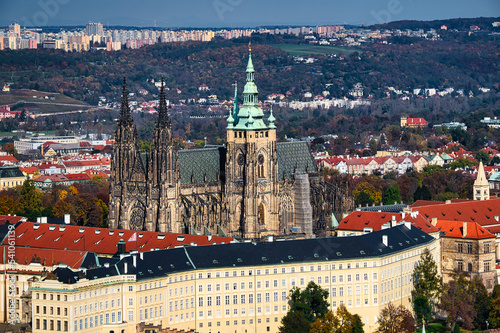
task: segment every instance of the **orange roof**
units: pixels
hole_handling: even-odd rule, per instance
[[[11,155],[0,155],[0,161],[5,162],[9,162],[18,163],[19,161],[18,159]]]
[[[15,261],[21,265],[26,265],[32,263],[39,263],[43,266],[52,266],[62,264],[66,265],[74,269],[79,269],[87,253],[86,251],[75,251],[65,250],[45,249],[21,247],[16,247],[15,252]],[[8,246],[1,246],[2,250],[5,251]],[[3,264],[3,252],[0,261]]]
[[[128,252],[137,250],[141,252],[149,251],[153,249],[166,249],[181,245],[186,245],[195,244],[199,246],[204,245],[227,243],[231,242],[234,238],[228,237],[193,235],[125,230],[88,227],[83,227],[71,225],[58,225],[41,223],[23,222],[15,229],[16,237],[16,246],[23,247],[28,245],[32,248],[39,248],[82,251],[87,251],[99,254],[115,254],[117,251],[117,243],[122,238],[126,243],[126,249]],[[137,241],[127,241],[132,237],[134,233],[137,233],[136,237]],[[8,241],[6,237],[4,244]]]
[[[437,220],[436,227],[440,230],[445,233],[444,237],[458,238],[471,239],[477,239],[496,238],[496,236],[491,233],[477,223],[475,222],[467,222],[444,220]],[[464,233],[464,227],[466,227],[466,231]]]
[[[83,180],[89,180],[90,178],[88,174],[84,173],[76,173],[74,174],[65,174],[68,180],[72,181]]]
[[[6,224],[7,222],[10,224],[14,224],[22,220],[26,222],[26,218],[22,216],[16,216],[4,215],[0,215],[0,225]]]
[[[426,125],[429,123],[423,118],[408,118],[407,121],[407,125],[410,126],[415,125],[413,126]]]
[[[23,173],[30,174],[30,175],[35,173],[38,172],[38,168],[34,166],[30,167],[20,167],[20,169]]]
[[[500,215],[500,198],[489,199],[491,200],[473,201],[475,200],[452,202],[447,204],[442,202],[437,204],[426,205],[418,206],[419,200],[412,207],[412,211],[418,211],[424,216],[429,219],[433,218],[458,221],[476,222],[482,226],[486,226],[499,224],[498,218]]]
[[[404,221],[410,222],[414,226],[427,233],[437,232],[439,230],[426,220],[427,219],[419,214],[407,214],[399,213],[376,212],[366,211],[355,211],[341,220],[337,229],[338,230],[356,231],[360,232],[364,231],[364,228],[372,228],[372,231],[377,231],[382,229],[382,225],[393,220],[393,216],[397,223]]]

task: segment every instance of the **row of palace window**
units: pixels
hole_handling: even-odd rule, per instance
[[[253,325],[254,321],[253,319],[249,319],[248,324]],[[216,326],[219,327],[221,326],[221,322],[219,320],[217,323],[216,321]],[[241,325],[246,325],[246,320],[241,320]],[[233,324],[236,326],[238,325],[238,320],[234,320]],[[257,323],[260,324],[262,323],[262,319],[258,318],[260,319],[257,319]],[[212,327],[212,322],[208,322],[207,325],[208,327]],[[199,327],[202,328],[204,327],[204,323],[199,323]],[[229,326],[231,323],[231,321],[226,321],[226,326]],[[268,323],[270,322],[270,318],[265,318],[267,324]],[[274,322],[278,322],[278,317],[274,317]],[[270,331],[270,327],[268,326],[266,329],[266,331]]]
[[[39,330],[48,331],[48,330],[53,331],[62,331],[66,332],[69,330],[68,321],[54,320],[49,320],[45,319],[41,320],[36,318],[35,323],[35,329]]]
[[[458,261],[457,263],[457,267],[458,271],[464,271],[465,267],[464,266],[464,262],[462,261]],[[490,262],[483,262],[483,266],[484,272],[486,272],[490,271],[491,265],[490,267]],[[467,270],[468,272],[472,272],[473,271],[473,267],[472,263],[468,263],[467,266]]]
[[[471,243],[457,243],[457,249],[459,253],[473,253],[473,244]],[[489,253],[490,251],[490,244],[486,243],[483,248],[483,253]]]
[[[160,307],[152,307],[148,309],[143,309],[139,310],[139,318],[141,321],[144,320],[156,318],[164,316],[163,315],[163,306],[158,306]],[[132,316],[132,320],[133,318],[133,312],[129,310],[129,316],[130,318]]]
[[[74,314],[75,316],[79,314],[79,315],[86,314],[86,313],[111,308],[109,307],[114,308],[115,306],[120,307],[121,305],[121,299],[117,297],[116,301],[116,303],[114,299],[99,302],[99,308],[97,302],[88,304],[80,305],[79,307],[75,306],[74,309]]]
[[[43,306],[42,309],[42,314],[45,314],[54,315],[54,307],[52,306],[49,307],[49,313],[47,313],[47,306]],[[56,315],[61,315],[61,307],[57,307],[56,310]],[[68,309],[65,307],[63,310],[64,316],[68,316]],[[40,314],[40,307],[38,304],[36,307],[36,314]]]
[[[139,297],[139,305],[142,305],[144,300],[144,304],[148,304],[148,297],[147,295],[143,297]],[[154,295],[154,302],[162,301],[162,293],[160,293]],[[149,295],[149,303],[153,303],[153,295]],[[133,299],[131,298],[129,298],[129,305],[133,305]],[[186,288],[187,290],[187,287]]]
[[[100,325],[108,324],[121,323],[122,321],[122,315],[121,311],[117,311],[116,313],[114,312],[92,316],[74,321],[74,331],[76,331],[91,328],[95,326],[96,327]]]

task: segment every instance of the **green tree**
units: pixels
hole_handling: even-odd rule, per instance
[[[431,313],[431,308],[428,301],[425,297],[421,296],[417,296],[413,301],[413,308],[415,315],[416,322],[419,327],[423,325],[423,320],[425,320],[425,322],[429,322],[430,317]]]
[[[460,318],[464,328],[469,329],[473,329],[473,322],[476,315],[476,310],[474,307],[475,298],[471,291],[468,279],[464,272],[454,272],[453,279],[444,285],[440,303],[437,306],[448,313],[447,321],[451,324],[451,330],[454,331],[456,324]]]
[[[399,187],[397,183],[394,183],[389,186],[386,190],[384,194],[384,198],[383,199],[384,205],[388,205],[393,204],[396,202],[401,202],[401,197]]]
[[[298,318],[298,316],[302,316],[308,324],[307,326],[307,330],[301,332],[307,332],[309,329],[309,325],[319,318],[324,318],[328,310],[329,304],[327,300],[328,296],[328,291],[324,290],[318,285],[311,281],[310,281],[304,290],[295,287],[291,290],[289,298],[290,309],[287,314],[282,320],[282,325],[279,329],[280,332],[297,332],[294,327],[289,325],[301,325],[303,328],[303,321]]]
[[[43,199],[44,195],[42,191],[36,188],[33,180],[27,177],[19,191],[19,197],[20,215],[26,216],[29,219],[33,219],[40,216],[43,209]]]
[[[495,286],[491,295],[491,301],[490,305],[491,307],[491,311],[489,312],[488,321],[492,329],[493,328],[499,328],[500,326],[500,285],[495,285]]]
[[[413,333],[416,329],[415,321],[410,311],[406,309],[403,305],[395,306],[390,302],[387,306],[382,309],[378,317],[378,321],[379,327],[375,332],[380,333]]]
[[[309,331],[310,324],[307,320],[302,313],[295,311],[288,311],[288,313],[283,317],[281,321],[282,325],[279,329],[279,332],[284,333],[303,333]]]
[[[431,200],[432,198],[432,196],[429,189],[426,185],[418,186],[414,194],[414,201],[421,200]]]
[[[482,160],[483,164],[484,165],[489,165],[490,163],[490,156],[485,151],[481,150],[480,150],[476,152],[476,159],[481,162]]]
[[[413,272],[413,283],[412,298],[414,301],[419,297],[424,297],[427,301],[432,309],[434,310],[436,302],[441,292],[441,278],[438,274],[438,267],[429,250],[425,249],[421,255]]]
[[[480,330],[487,329],[486,321],[488,318],[491,307],[491,299],[485,286],[484,287],[483,281],[479,277],[475,276],[472,280],[470,284],[471,294],[475,295],[474,307],[476,311],[476,316],[473,323],[475,329]]]

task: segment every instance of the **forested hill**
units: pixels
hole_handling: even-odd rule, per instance
[[[500,17],[488,17],[490,18],[481,17],[479,18],[462,18],[428,21],[405,20],[373,25],[368,27],[371,29],[389,29],[387,30],[398,29],[402,30],[409,29],[413,30],[422,29],[426,30],[433,29],[439,30],[444,24],[449,29],[455,29],[461,31],[468,31],[471,26],[478,26],[481,30],[500,31],[500,28],[496,28],[492,26],[492,22],[496,22],[500,21]]]
[[[258,35],[252,37],[252,49],[257,83],[261,99],[271,93],[292,93],[292,98],[302,98],[303,92],[309,91],[316,95],[324,91],[327,83],[332,97],[343,97],[358,82],[363,84],[366,95],[371,94],[376,98],[384,97],[388,86],[398,89],[431,88],[439,89],[449,87],[476,91],[480,87],[486,87],[498,92],[500,79],[500,43],[491,36],[472,36],[433,41],[413,37],[410,43],[377,44],[367,43],[359,51],[346,56],[316,55],[317,61],[310,63],[298,62],[284,51],[266,44],[276,44],[276,40],[271,40]],[[218,95],[219,99],[227,99],[234,95],[233,84],[236,80],[242,89],[245,78],[245,71],[248,54],[248,38],[237,40],[215,40],[211,42],[193,42],[158,44],[135,50],[124,50],[116,52],[103,52],[67,53],[60,50],[38,49],[0,52],[0,82],[13,82],[11,88],[29,88],[46,91],[55,91],[92,104],[97,104],[99,96],[105,96],[109,100],[119,101],[123,76],[128,78],[130,92],[137,92],[141,87],[152,93],[158,93],[150,79],[160,80],[163,76],[169,89],[167,98],[175,102],[182,99],[203,97],[197,88],[203,83],[211,87],[208,93]]]

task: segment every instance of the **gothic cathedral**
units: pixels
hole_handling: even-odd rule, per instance
[[[128,104],[126,87],[124,83],[120,117],[117,126],[116,139],[111,168],[109,214],[108,223],[110,228],[182,233],[219,234],[244,239],[257,239],[271,235],[299,234],[309,237],[325,228],[335,219],[334,215],[346,210],[345,191],[319,180],[316,166],[306,142],[277,142],[275,120],[271,109],[267,119],[259,105],[257,87],[254,80],[254,70],[250,49],[246,73],[246,82],[243,93],[243,104],[239,106],[237,87],[235,91],[234,105],[227,119],[227,143],[225,147],[179,150],[174,149],[163,84],[160,93],[159,114],[154,133],[151,152],[143,153],[139,152],[137,133]]]

